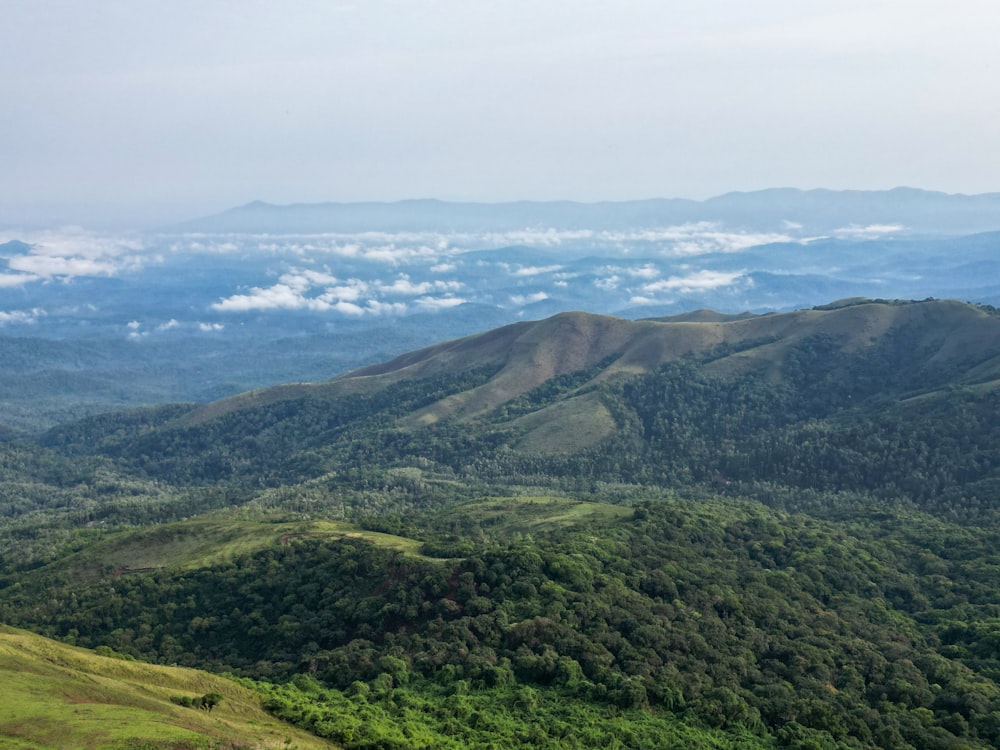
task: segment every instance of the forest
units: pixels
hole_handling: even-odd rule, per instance
[[[864,302],[904,321],[862,347],[848,347],[830,331],[714,344],[627,376],[603,377],[618,355],[595,356],[588,366],[554,376],[471,418],[439,419],[414,427],[414,415],[488,387],[504,372],[503,364],[481,362],[348,395],[317,389],[206,413],[185,404],[113,413],[58,426],[37,437],[14,435],[0,445],[0,621],[70,643],[154,663],[208,669],[253,687],[270,713],[346,748],[531,747],[986,748],[1000,746],[1000,535],[997,523],[1000,441],[992,327],[983,347],[945,358],[946,329],[935,337],[906,317],[911,309],[944,309],[933,303]],[[580,450],[527,450],[525,419],[557,406],[589,420],[596,409],[613,417],[614,433]],[[780,348],[766,367],[744,366],[750,356]],[[993,327],[995,310],[962,310]]]

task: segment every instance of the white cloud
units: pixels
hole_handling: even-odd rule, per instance
[[[431,266],[430,271],[437,273],[445,273],[454,272],[457,268],[457,264],[452,262],[444,262]]]
[[[119,264],[109,260],[79,257],[63,257],[44,255],[23,255],[10,258],[8,264],[11,269],[20,271],[40,277],[49,278],[55,276],[65,277],[86,276],[112,276],[120,270]]]
[[[500,264],[507,272],[514,276],[521,277],[529,277],[548,273],[552,273],[560,270],[564,267],[560,265],[538,266],[522,266],[518,265],[515,269],[510,264],[502,263]]]
[[[427,282],[416,283],[412,282],[408,276],[404,274],[390,284],[380,283],[378,286],[380,291],[387,294],[408,295],[416,295],[425,294],[433,288],[431,283]]]
[[[30,248],[26,253],[8,256],[8,268],[31,275],[14,281],[14,275],[9,275],[0,286],[5,286],[55,277],[70,278],[81,276],[113,276],[125,271],[137,268],[148,262],[156,262],[157,258],[144,254],[144,244],[139,240],[125,236],[107,236],[75,228],[27,234],[26,239]]]
[[[38,318],[46,315],[45,311],[39,308],[34,308],[27,311],[23,310],[9,311],[0,311],[0,325],[5,325],[9,323],[22,324],[29,324],[37,322]]]
[[[417,305],[423,308],[436,310],[441,309],[446,309],[458,306],[467,303],[468,299],[453,297],[444,297],[440,298],[422,297],[415,301]]]
[[[39,280],[41,277],[37,275],[21,273],[15,274],[0,273],[0,288],[19,286],[29,282]]]
[[[660,275],[660,270],[651,264],[647,264],[643,266],[635,268],[636,267],[624,269],[624,272],[634,277],[641,278],[654,278]]]
[[[839,238],[862,239],[871,239],[890,234],[902,231],[905,227],[899,224],[872,224],[874,225],[862,226],[852,225],[834,230],[833,234]]]
[[[376,300],[369,300],[366,304],[365,311],[376,315],[385,315],[402,314],[407,311],[407,305],[404,303],[387,303]]]
[[[607,291],[611,291],[617,289],[618,285],[621,280],[619,276],[615,275],[599,278],[594,281],[594,285],[598,288]]]
[[[643,286],[643,291],[647,294],[653,294],[666,291],[686,293],[706,291],[730,285],[743,276],[743,271],[731,272],[723,272],[707,270],[701,270],[684,277],[672,276],[668,279],[656,281]]]
[[[332,305],[332,309],[341,313],[353,316],[360,316],[364,314],[365,310],[355,303],[346,301],[340,301]]]
[[[170,330],[179,327],[180,323],[175,319],[172,319],[158,326],[157,329],[161,331]]]
[[[205,332],[213,332],[220,331],[224,329],[224,324],[218,323],[212,323],[198,322],[198,330]]]
[[[296,269],[281,276],[279,280],[283,283],[293,288],[306,290],[313,286],[328,285],[338,283],[338,279],[328,273],[307,269]]]
[[[268,288],[254,287],[249,294],[234,295],[211,305],[214,310],[243,312],[252,310],[301,309],[325,310],[330,308],[330,303],[319,299],[304,296],[301,288],[295,288],[286,284],[280,283]]]
[[[131,320],[127,325],[128,328],[132,330],[136,330],[141,327],[141,323],[135,320]]]
[[[510,302],[516,306],[523,306],[525,305],[539,302],[549,298],[548,294],[544,292],[537,292],[529,295],[514,295],[510,296]]]

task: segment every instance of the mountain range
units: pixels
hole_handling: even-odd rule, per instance
[[[966,196],[901,187],[886,191],[772,189],[749,192],[733,192],[701,201],[685,199],[656,199],[618,202],[578,203],[567,201],[494,203],[461,203],[432,200],[410,200],[391,203],[328,203],[277,205],[257,201],[208,217],[188,221],[166,228],[172,232],[245,233],[303,233],[387,231],[429,231],[470,232],[516,230],[531,227],[567,229],[618,230],[718,221],[737,228],[788,230],[791,224],[800,224],[812,233],[828,233],[850,225],[858,226],[899,224],[914,232],[962,233],[995,230],[1000,226],[1000,193]]]

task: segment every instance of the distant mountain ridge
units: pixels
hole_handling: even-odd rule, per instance
[[[744,229],[792,230],[800,228],[812,233],[826,233],[852,226],[901,225],[909,231],[946,234],[979,232],[1000,229],[1000,193],[963,195],[901,187],[882,191],[777,188],[748,192],[732,192],[702,201],[687,199],[653,199],[615,202],[527,201],[492,203],[451,202],[429,199],[389,202],[325,203],[278,205],[257,201],[217,214],[172,225],[165,231],[220,233],[300,233],[394,231],[509,231],[527,228],[618,230],[667,226],[708,221]]]

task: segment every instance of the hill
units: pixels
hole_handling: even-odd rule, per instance
[[[217,487],[299,486],[300,495],[347,508],[405,508],[458,490],[448,482],[542,485],[582,491],[597,481],[678,487],[699,484],[791,503],[791,489],[872,493],[888,501],[916,502],[930,511],[978,515],[996,509],[991,488],[1000,480],[1000,430],[989,417],[1000,395],[1000,318],[989,308],[948,301],[900,302],[850,300],[821,308],[714,322],[632,321],[572,312],[437,345],[321,383],[288,385],[249,393],[207,405],[121,413],[62,426],[48,433],[37,450],[49,450],[53,462],[86,455],[144,481]],[[385,491],[356,491],[361,475]],[[416,471],[419,480],[384,472],[405,467]],[[808,500],[799,492],[796,507]]]
[[[329,744],[269,716],[261,707],[261,695],[230,680],[194,670],[159,666],[124,659],[105,648],[105,655],[55,642],[21,630],[0,625],[0,748],[43,750],[117,748],[121,750],[179,750],[183,748],[228,749],[303,748],[331,748]],[[198,698],[210,694],[218,697],[211,711],[181,705],[171,699]]]

